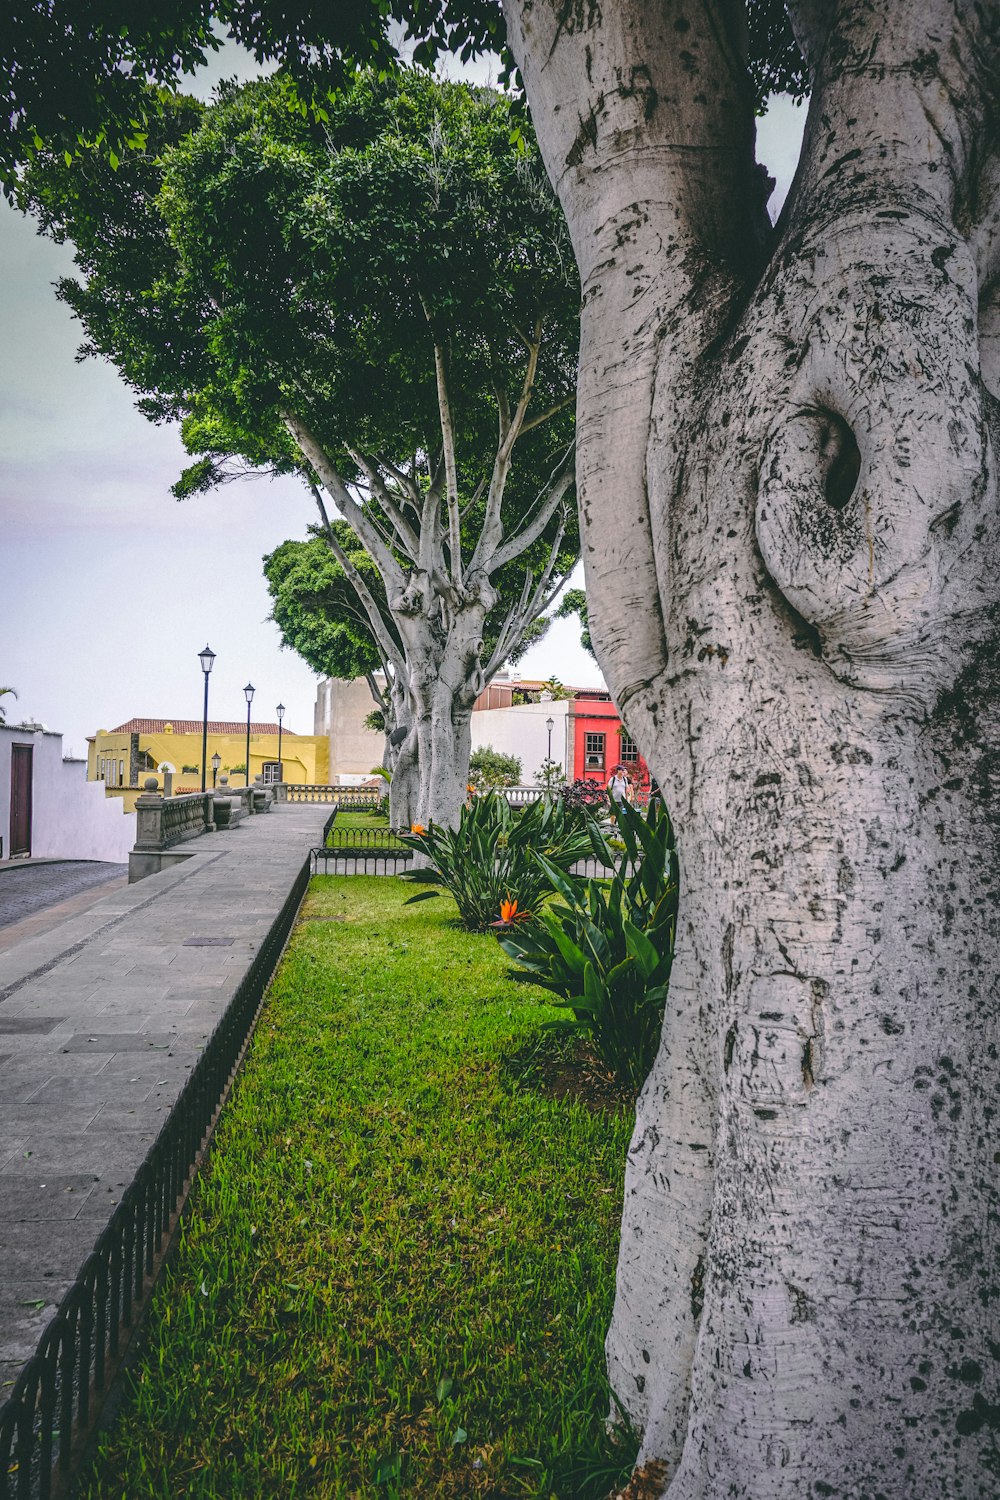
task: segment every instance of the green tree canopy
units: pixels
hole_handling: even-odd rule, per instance
[[[566,618],[577,615],[581,628],[580,645],[592,658],[596,659],[589,627],[589,616],[586,592],[581,589],[569,589],[564,592],[555,613],[554,618]]]
[[[281,631],[282,643],[294,650],[318,675],[349,679],[368,677],[385,667],[385,659],[358,594],[324,538],[315,537],[307,541],[288,540],[264,558],[264,572],[273,604],[272,617]],[[378,572],[345,522],[333,523],[340,542],[382,606],[388,628],[392,626]]]
[[[28,172],[24,189],[50,233],[73,240],[84,279],[59,288],[88,330],[87,350],[112,359],[152,420],[181,419],[185,444],[197,458],[176,487],[179,497],[213,486],[242,465],[301,473],[314,488],[327,541],[363,606],[383,657],[414,698],[405,722],[422,726],[441,757],[485,680],[524,644],[576,559],[577,535],[571,492],[579,287],[565,225],[526,128],[515,133],[509,103],[494,92],[438,83],[413,73],[358,76],[345,92],[326,91],[322,118],[299,107],[282,78],[226,90],[208,111],[184,100],[160,101],[157,148],[114,173],[98,160],[70,161],[50,152]],[[319,493],[322,487],[378,569],[382,591],[377,599],[343,547]],[[448,776],[464,785],[465,767],[454,763]]]
[[[387,66],[399,57],[394,40],[402,33],[413,44],[414,61],[430,65],[442,53],[459,53],[464,60],[490,49],[506,55],[504,22],[499,0],[339,0],[336,5],[315,0],[160,0],[137,7],[131,0],[26,0],[3,7],[0,16],[0,120],[0,179],[11,188],[20,165],[43,149],[76,152],[88,141],[116,159],[144,146],[149,114],[148,81],[169,85],[204,62],[226,34],[241,43],[260,61],[278,61],[300,78],[319,60],[340,79],[356,63]],[[760,97],[779,89],[801,95],[806,88],[803,64],[780,0],[750,0],[751,68]],[[313,99],[307,83],[300,96],[308,104]]]

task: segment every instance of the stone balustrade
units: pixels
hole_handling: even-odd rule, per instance
[[[146,781],[146,790],[136,798],[137,832],[136,843],[129,856],[129,882],[133,883],[176,862],[190,857],[192,851],[178,847],[203,834],[223,828],[235,827],[240,820],[257,812],[269,810],[271,798],[265,795],[263,807],[255,804],[261,801],[262,786],[229,788],[225,776],[216,791],[197,792],[174,797],[160,795],[155,776]]]
[[[149,789],[136,798],[137,827],[136,851],[161,851],[212,829],[212,793],[193,793],[175,797],[165,797]]]

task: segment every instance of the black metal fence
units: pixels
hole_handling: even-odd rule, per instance
[[[327,839],[327,848],[352,852],[358,849],[369,850],[391,850],[403,852],[404,848],[397,836],[390,829],[378,828],[369,829],[359,828],[338,828],[335,823]]]
[[[413,856],[411,851],[401,848],[376,849],[325,847],[311,850],[312,870],[313,874],[346,875],[362,874],[383,875],[395,875],[408,868]]]
[[[311,865],[304,863],[277,918],[134,1179],[124,1194],[72,1287],[68,1291],[0,1411],[0,1500],[49,1500],[57,1474],[67,1475],[78,1455],[152,1279],[154,1265],[188,1179],[249,1034],[308,885]]]

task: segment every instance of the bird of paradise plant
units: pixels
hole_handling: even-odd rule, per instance
[[[537,856],[543,853],[559,870],[568,871],[577,861],[594,852],[591,838],[580,817],[566,811],[560,803],[549,804],[542,799],[517,812],[511,809],[502,793],[479,793],[462,809],[457,830],[432,824],[417,841],[416,829],[400,841],[428,858],[430,867],[406,872],[403,878],[428,886],[444,887],[453,895],[464,923],[472,931],[490,930],[504,901],[517,901],[517,913],[534,913],[553,889],[548,873],[539,863]],[[411,900],[423,900],[440,893],[437,889],[420,890]],[[523,924],[516,918],[505,930],[520,930]]]
[[[528,910],[519,908],[517,898],[511,898],[508,891],[507,896],[500,902],[500,920],[493,926],[502,927],[512,926],[519,922],[530,920],[532,913]]]

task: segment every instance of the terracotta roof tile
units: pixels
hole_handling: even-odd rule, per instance
[[[203,725],[201,720],[134,718],[107,732],[113,734],[163,734],[166,724],[170,724],[175,734],[201,734]],[[245,735],[247,726],[246,721],[217,721],[209,720],[207,725],[209,734],[226,735]],[[251,721],[250,728],[251,735],[277,736],[279,731],[278,723],[261,723]],[[295,734],[287,728],[282,727],[283,738],[296,738]]]

